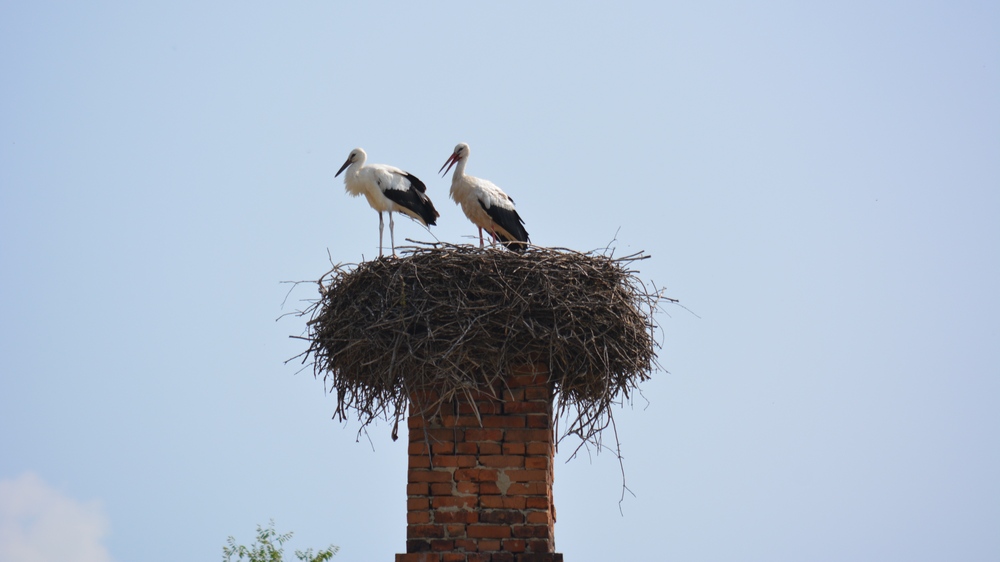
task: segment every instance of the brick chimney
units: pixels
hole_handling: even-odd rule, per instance
[[[555,509],[552,496],[553,470],[553,388],[546,365],[536,364],[513,370],[505,379],[506,387],[499,398],[478,390],[463,394],[437,408],[433,406],[441,396],[433,390],[422,390],[411,394],[409,419],[409,444],[406,553],[396,554],[395,562],[563,562],[562,554],[554,552]]]

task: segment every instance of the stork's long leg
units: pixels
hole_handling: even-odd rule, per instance
[[[394,235],[394,222],[393,215],[392,211],[389,211],[390,227],[390,233],[392,248],[392,255],[395,256]]]
[[[379,252],[380,250],[379,256],[382,257],[383,253],[383,235],[384,227],[383,216],[381,211],[379,211]]]
[[[483,231],[482,227],[478,227],[480,243],[480,247],[483,248],[484,246]]]

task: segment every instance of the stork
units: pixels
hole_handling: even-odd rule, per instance
[[[465,174],[465,169],[470,153],[470,146],[465,143],[459,143],[451,155],[439,171],[445,174],[455,165],[450,194],[451,198],[461,207],[467,218],[479,228],[480,247],[484,247],[483,232],[484,228],[492,237],[494,241],[499,240],[508,249],[522,251],[526,248],[529,237],[523,225],[523,220],[516,211],[513,199],[492,182]]]
[[[413,175],[396,167],[379,164],[366,164],[367,154],[362,148],[355,148],[335,175],[336,178],[347,169],[344,179],[346,192],[352,196],[364,195],[370,206],[379,213],[379,256],[382,257],[384,223],[382,212],[388,212],[393,255],[395,256],[393,211],[403,213],[426,226],[436,224],[436,219],[439,215],[426,193],[426,188],[423,182]]]

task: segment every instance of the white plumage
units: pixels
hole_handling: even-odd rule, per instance
[[[449,196],[462,208],[464,213],[479,229],[480,247],[485,246],[482,233],[484,229],[493,237],[494,241],[498,240],[507,248],[519,251],[525,250],[529,239],[521,218],[516,211],[513,199],[492,182],[465,174],[465,169],[470,153],[469,145],[461,142],[455,148],[452,154],[441,168],[445,174],[456,164]]]
[[[362,148],[355,148],[335,175],[335,178],[347,169],[344,180],[346,192],[353,196],[364,195],[370,206],[379,213],[379,255],[382,256],[384,224],[382,213],[389,212],[390,234],[393,253],[395,256],[393,211],[403,213],[426,226],[436,224],[436,219],[439,215],[426,193],[426,187],[417,177],[396,167],[379,164],[366,164],[367,154]]]

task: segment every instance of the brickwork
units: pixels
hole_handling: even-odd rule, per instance
[[[412,396],[409,419],[409,460],[407,494],[407,531],[406,554],[396,554],[396,562],[562,562],[562,555],[554,552],[555,509],[552,499],[553,466],[552,389],[545,365],[535,365],[512,371],[501,401],[475,392],[471,397],[463,397],[432,412],[424,412],[438,397],[431,391]]]

